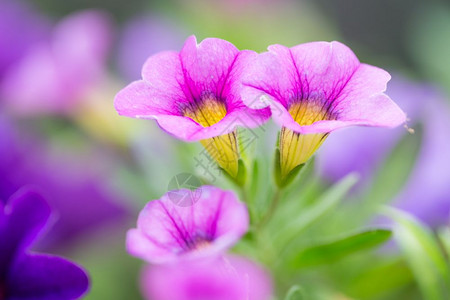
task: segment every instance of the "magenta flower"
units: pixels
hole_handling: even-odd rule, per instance
[[[49,206],[38,193],[29,188],[23,188],[13,195],[5,206],[0,202],[0,299],[18,299],[51,300],[77,299],[85,293],[89,285],[87,276],[81,268],[64,258],[45,254],[29,253],[27,250],[46,224],[50,216],[51,211]]]
[[[175,264],[156,266],[149,266],[144,269],[141,280],[141,288],[146,299],[157,300],[195,300],[199,299],[218,300],[268,300],[272,294],[272,284],[269,276],[266,271],[254,263],[241,257],[233,256],[222,256],[214,260],[209,260],[198,262],[186,262]]]
[[[141,258],[151,263],[163,263],[186,258],[190,259],[200,257],[211,256],[221,252],[233,244],[247,231],[249,224],[248,213],[244,204],[240,202],[232,192],[222,190],[212,186],[203,186],[195,191],[183,189],[167,193],[160,199],[149,202],[140,214],[137,223],[137,228],[129,231],[127,237],[127,249],[130,254]],[[188,197],[193,203],[189,206],[177,206],[180,197]]]
[[[307,161],[321,145],[330,132],[340,128],[354,125],[394,127],[405,122],[406,116],[401,110],[384,92],[390,76],[387,72],[376,67],[361,63],[349,48],[338,42],[312,42],[290,48],[280,45],[270,45],[267,52],[259,55],[244,76],[243,83],[247,86],[242,93],[243,100],[253,108],[270,106],[273,118],[282,128],[280,138],[280,153],[281,175],[286,176],[291,170]],[[269,96],[270,101],[266,101],[264,96]],[[259,97],[262,101],[254,102]]]
[[[213,38],[209,38],[197,44],[195,36],[190,36],[179,53],[170,51],[160,53],[150,57],[144,65],[142,71],[143,80],[133,82],[117,94],[115,101],[115,107],[119,114],[130,117],[139,118],[155,119],[161,128],[176,137],[185,141],[201,141],[215,160],[234,177],[238,170],[238,150],[235,130],[236,126],[249,127],[257,127],[270,116],[267,110],[253,110],[244,105],[240,97],[241,83],[241,76],[249,61],[256,53],[246,50],[240,51],[232,44],[224,40]]]
[[[55,26],[50,38],[37,41],[25,52],[22,58],[10,67],[0,88],[1,96],[16,112],[24,114],[73,113],[74,108],[89,90],[103,78],[104,65],[109,47],[111,35],[111,27],[109,19],[105,14],[97,11],[85,11],[71,15],[64,19]]]

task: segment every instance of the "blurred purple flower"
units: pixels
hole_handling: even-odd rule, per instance
[[[216,259],[197,262],[185,262],[174,264],[153,266],[149,266],[144,269],[141,280],[141,288],[146,299],[157,300],[196,300],[200,299],[217,300],[265,300],[270,299],[272,292],[272,284],[269,276],[266,271],[254,263],[241,257],[235,256],[222,256]]]
[[[64,247],[82,236],[93,232],[101,226],[112,225],[123,225],[129,209],[124,205],[120,195],[114,194],[106,185],[105,177],[97,169],[102,167],[89,160],[65,154],[59,156],[49,152],[42,141],[25,134],[13,126],[5,117],[0,115],[0,202],[7,199],[22,186],[28,184],[37,185],[45,191],[48,200],[58,217],[55,225],[47,236],[40,244],[41,248],[58,247]]]
[[[248,230],[249,222],[246,206],[238,200],[234,193],[211,186],[203,186],[194,191],[183,189],[169,192],[160,199],[149,202],[139,215],[136,229],[131,229],[127,236],[127,248],[128,252],[151,263],[162,263],[180,260],[180,258],[193,258],[213,256],[219,254],[232,245]],[[178,206],[179,195],[193,199],[190,206]]]
[[[407,113],[412,126],[419,124],[423,127],[422,145],[414,168],[405,186],[398,196],[393,201],[399,207],[415,215],[433,227],[450,222],[450,164],[448,134],[450,130],[450,109],[447,103],[435,88],[427,85],[414,83],[397,77],[391,84],[388,92]],[[352,128],[347,130],[343,130],[330,137],[318,156],[318,163],[320,171],[323,177],[333,182],[338,180],[353,171],[358,172],[362,178],[362,182],[358,190],[362,191],[370,182],[377,168],[386,158],[398,142],[408,132],[403,128],[399,128],[389,131],[381,131],[375,128]]]
[[[104,13],[97,11],[85,11],[68,16],[55,26],[50,39],[43,39],[33,44],[18,62],[11,66],[1,87],[1,96],[15,111],[26,114],[66,113],[70,112],[87,91],[99,82],[103,77],[105,59],[108,53],[111,36],[111,26],[109,18]]]
[[[373,66],[361,63],[352,51],[346,46],[338,42],[312,42],[290,48],[280,45],[270,45],[267,52],[259,55],[247,70],[242,82],[248,87],[243,90],[243,101],[255,108],[270,106],[273,118],[282,128],[280,136],[280,151],[281,177],[287,176],[291,170],[307,161],[321,145],[330,132],[340,128],[357,125],[384,127],[395,127],[405,122],[405,115],[399,108],[384,92],[391,76],[385,71]],[[271,101],[254,101],[258,99],[265,100],[268,95]]]
[[[213,38],[204,39],[199,45],[194,35],[187,39],[180,52],[168,51],[162,52],[150,57],[143,66],[142,73],[143,80],[133,82],[118,93],[115,99],[115,107],[120,115],[137,118],[155,119],[160,127],[177,138],[186,141],[200,141],[211,155],[231,176],[236,177],[238,170],[238,151],[235,131],[237,126],[248,127],[257,127],[269,117],[268,110],[253,110],[244,105],[240,96],[241,85],[240,78],[249,60],[257,54],[248,50],[240,51],[232,44],[224,40]]]
[[[51,213],[51,209],[39,193],[29,188],[22,188],[9,199],[5,206],[0,201],[0,259],[0,299],[16,299],[53,300],[75,299],[83,295],[88,290],[89,282],[86,272],[73,263],[63,258],[44,254],[29,253],[27,250],[37,237],[47,222]]]
[[[142,66],[149,56],[165,50],[175,50],[182,47],[186,35],[182,29],[168,19],[158,15],[142,15],[134,18],[125,25],[119,41],[118,50],[118,65],[120,73],[128,80],[136,80],[140,78]]]
[[[19,0],[2,0],[0,3],[0,50],[0,82],[1,82],[5,73],[12,65],[23,57],[30,47],[40,40],[45,39],[48,34],[48,21],[40,15],[25,3]]]

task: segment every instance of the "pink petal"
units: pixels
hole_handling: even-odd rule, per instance
[[[264,269],[252,262],[242,257],[234,256],[226,256],[212,260],[206,260],[198,262],[186,262],[177,264],[152,267],[146,267],[142,273],[141,282],[142,291],[146,299],[159,300],[190,300],[197,299],[220,300],[269,300],[272,293],[272,286],[270,277]]]
[[[239,56],[239,50],[232,44],[224,40],[215,38],[207,38],[198,45],[195,36],[191,36],[187,40],[183,48],[180,53],[180,57],[186,84],[192,97],[199,100],[205,93],[211,93],[219,97],[221,96],[226,97],[228,93],[229,87],[230,75]]]

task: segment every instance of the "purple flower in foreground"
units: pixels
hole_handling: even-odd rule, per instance
[[[448,224],[450,216],[450,164],[448,136],[450,129],[450,108],[441,94],[434,88],[428,85],[415,83],[398,77],[393,80],[389,93],[408,114],[409,122],[413,128],[420,125],[422,137],[422,142],[415,165],[406,184],[401,192],[393,200],[396,206],[405,210],[418,217],[423,221],[432,226]],[[319,166],[322,177],[334,182],[351,172],[358,172],[364,181],[360,189],[367,185],[376,173],[378,167],[384,161],[404,135],[408,133],[400,128],[387,133],[374,128],[352,128],[333,135],[318,155]]]
[[[241,83],[241,76],[249,61],[256,53],[246,50],[240,51],[232,44],[224,40],[213,38],[207,38],[198,45],[195,36],[190,36],[179,53],[171,51],[163,52],[150,57],[142,68],[142,80],[134,82],[118,93],[115,99],[115,107],[119,114],[131,117],[140,118],[155,119],[161,128],[178,138],[187,141],[200,141],[220,166],[234,177],[238,171],[238,151],[235,128],[239,126],[248,127],[256,127],[269,117],[268,110],[253,110],[244,105],[240,97]]]
[[[272,294],[272,284],[269,276],[262,268],[250,261],[241,257],[233,256],[222,256],[213,260],[209,260],[198,262],[186,262],[175,264],[156,266],[149,266],[144,269],[141,280],[141,288],[146,299],[157,300],[197,300],[201,299],[214,300],[268,300]]]
[[[28,114],[53,113],[66,113],[73,112],[74,106],[92,86],[96,84],[103,78],[104,65],[110,39],[110,23],[108,17],[101,12],[93,11],[85,11],[69,16],[56,25],[52,33],[51,39],[45,39],[41,40],[28,49],[21,59],[10,68],[1,87],[1,96],[6,103],[17,112]]]
[[[268,51],[259,55],[244,76],[243,83],[247,86],[242,93],[243,101],[255,108],[270,105],[273,119],[282,127],[280,138],[280,152],[281,174],[283,178],[295,167],[304,163],[311,157],[324,141],[330,132],[340,128],[355,125],[393,127],[405,122],[406,116],[400,109],[384,92],[390,76],[387,72],[376,67],[361,63],[349,48],[338,42],[312,42],[290,48],[280,45],[269,46]],[[264,101],[254,102],[257,97]],[[270,101],[266,101],[265,96],[270,96]]]
[[[73,263],[63,258],[46,254],[28,253],[27,250],[49,219],[51,211],[49,206],[38,193],[28,188],[23,188],[11,197],[5,207],[0,203],[0,299],[14,299],[53,300],[75,299],[82,296],[88,288],[89,284],[86,273],[79,267]]]
[[[177,261],[181,258],[192,258],[213,256],[219,254],[232,245],[248,230],[249,222],[247,209],[232,192],[222,190],[212,186],[203,186],[195,191],[199,195],[193,195],[193,191],[185,189],[169,192],[160,199],[149,202],[140,214],[137,223],[137,228],[129,231],[127,237],[127,249],[130,254],[141,258],[151,263],[163,263],[173,261]],[[192,197],[192,206],[179,206],[173,201],[181,196]]]

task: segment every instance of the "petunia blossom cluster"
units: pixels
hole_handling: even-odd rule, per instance
[[[198,45],[194,36],[188,38],[181,52],[162,52],[149,58],[142,69],[142,80],[134,82],[118,93],[115,100],[115,106],[119,114],[131,117],[155,119],[160,127],[172,135],[185,141],[200,141],[217,163],[233,177],[238,176],[240,155],[236,127],[250,128],[261,125],[272,116],[275,122],[281,126],[279,145],[279,172],[282,181],[297,167],[306,163],[333,130],[354,125],[385,127],[396,127],[406,121],[406,115],[384,92],[390,76],[386,71],[360,62],[349,48],[338,42],[313,42],[289,48],[281,45],[271,45],[268,52],[260,54],[247,50],[240,51],[228,41],[208,37]]]
[[[208,38],[199,43],[193,35],[187,39],[180,52],[169,51],[159,53],[148,58],[142,69],[142,79],[130,84],[118,93],[115,99],[115,107],[119,114],[135,118],[154,119],[163,130],[175,137],[187,142],[200,141],[210,155],[240,189],[242,197],[246,198],[246,181],[248,175],[237,127],[252,128],[260,126],[271,118],[281,127],[275,159],[274,176],[277,189],[267,214],[262,218],[249,218],[246,206],[231,192],[211,186],[201,186],[195,194],[189,188],[170,191],[160,199],[151,201],[140,213],[136,228],[128,231],[127,242],[128,252],[148,262],[150,266],[145,268],[142,275],[142,291],[147,298],[156,300],[221,299],[269,299],[273,293],[271,280],[264,270],[246,259],[226,254],[226,250],[238,242],[251,226],[251,234],[257,235],[276,209],[280,193],[314,154],[330,133],[338,129],[354,125],[385,127],[395,127],[406,122],[406,114],[384,93],[390,76],[386,71],[360,62],[348,47],[338,42],[316,42],[303,44],[290,48],[280,45],[269,46],[268,51],[260,54],[249,50],[239,50],[229,42],[215,38]],[[173,197],[174,193],[179,197],[191,197],[190,206],[179,206]]]

